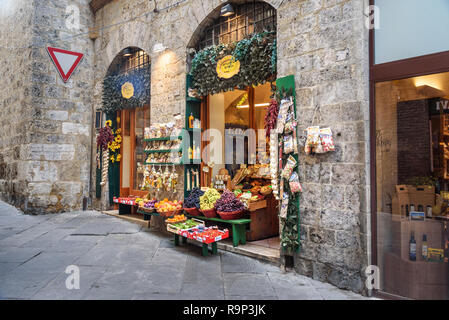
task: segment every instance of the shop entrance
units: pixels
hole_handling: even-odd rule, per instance
[[[228,189],[232,188],[234,192],[250,192],[254,195],[260,195],[260,190],[272,184],[269,174],[269,140],[265,134],[265,116],[275,89],[275,83],[268,82],[262,85],[248,87],[245,91],[238,89],[208,96],[208,114],[209,118],[207,130],[211,128],[214,136],[209,140],[217,146],[210,154],[208,161],[213,163],[212,171],[207,180],[207,185],[211,185],[218,190]],[[266,252],[267,255],[279,255],[279,235],[278,202],[272,194],[268,194],[256,209],[250,211],[251,222],[247,236],[248,242],[246,246],[248,250],[252,248],[261,253]],[[223,183],[222,177],[228,175],[233,179],[241,172],[243,166],[251,171],[235,185]],[[222,137],[220,143],[216,144],[215,139]]]
[[[118,116],[121,120],[119,126],[121,128],[122,136],[121,158],[120,169],[120,197],[126,197],[130,195],[143,196],[147,193],[141,190],[141,185],[143,178],[143,163],[145,162],[144,143],[144,132],[145,128],[150,126],[150,106],[144,106],[144,107],[128,110],[122,110],[118,112]]]

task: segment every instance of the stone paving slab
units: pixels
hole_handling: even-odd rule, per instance
[[[106,299],[199,300],[206,299],[210,300],[323,299],[366,299],[361,296],[294,273],[285,273],[277,266],[264,263],[252,258],[220,250],[218,255],[201,256],[200,243],[190,242],[175,248],[172,236],[94,211],[78,212],[41,216],[26,216],[14,208],[0,201],[0,299],[88,299],[101,300]],[[70,290],[65,287],[68,275],[64,272],[69,265],[80,267],[80,290]]]

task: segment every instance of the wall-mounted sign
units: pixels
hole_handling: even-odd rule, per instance
[[[74,52],[56,48],[51,47],[47,47],[47,50],[61,77],[64,82],[67,82],[81,61],[84,55],[82,53]]]
[[[235,75],[239,73],[240,69],[240,62],[233,57],[232,55],[228,55],[221,59],[217,62],[217,67],[216,72],[217,70],[218,77],[226,79],[232,78]]]
[[[129,99],[134,96],[134,87],[132,83],[130,82],[126,82],[122,85],[121,90],[123,98],[128,99]]]

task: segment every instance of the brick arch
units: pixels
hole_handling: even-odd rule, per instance
[[[195,48],[197,44],[200,40],[201,36],[207,27],[215,20],[220,17],[220,10],[222,6],[228,3],[235,4],[242,4],[250,1],[245,0],[233,0],[229,1],[217,0],[212,0],[209,6],[212,10],[208,13],[203,12],[195,18],[199,21],[201,21],[196,27],[190,39],[187,44],[187,48]],[[277,10],[282,4],[285,0],[259,0],[257,1],[269,3],[273,8]],[[204,8],[205,12],[208,9]]]

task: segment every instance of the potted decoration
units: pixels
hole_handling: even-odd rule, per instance
[[[209,218],[213,218],[217,216],[215,208],[215,204],[220,197],[220,193],[215,189],[213,188],[209,188],[204,194],[204,195],[200,197],[200,205],[201,213],[205,216]]]
[[[221,219],[226,220],[233,220],[242,218],[244,214],[244,204],[236,197],[234,193],[228,190],[225,190],[222,195],[220,199],[219,198],[215,204],[215,208],[217,212]]]
[[[188,197],[185,199],[184,206],[184,210],[189,214],[194,216],[198,216],[201,215],[200,210],[199,212],[200,206],[200,197],[204,195],[204,191],[203,191],[198,188],[193,188]]]

